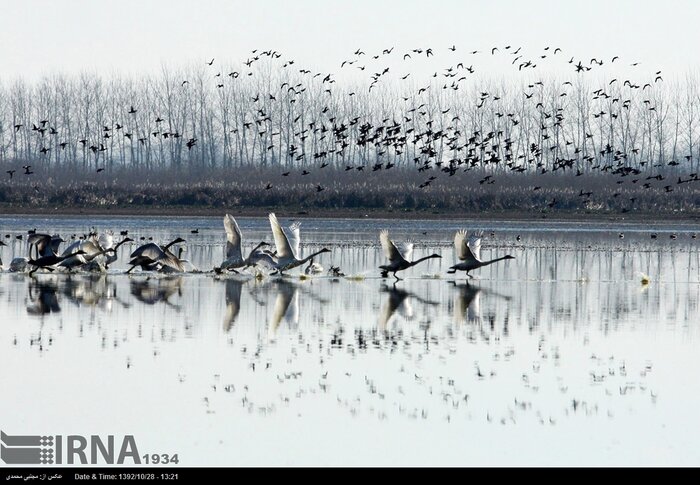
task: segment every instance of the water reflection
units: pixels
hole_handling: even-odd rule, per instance
[[[455,290],[453,320],[456,324],[461,324],[467,322],[474,322],[478,320],[480,316],[480,293],[483,291],[478,286],[468,283],[460,284],[453,282]]]
[[[225,281],[226,290],[225,288],[226,310],[223,325],[224,332],[228,332],[234,324],[239,313],[240,312],[243,281],[231,278]]]
[[[474,435],[476,443],[493,435],[484,426],[499,426],[507,442],[512,428],[530,436],[532,425],[552,427],[567,424],[551,436],[569,444],[572,429],[581,434],[592,428],[608,438],[599,449],[621,439],[620,448],[636,445],[625,433],[657,423],[678,430],[697,429],[700,389],[686,371],[700,365],[696,349],[700,328],[699,250],[691,245],[634,244],[622,247],[590,235],[522,235],[523,247],[498,232],[482,250],[485,258],[511,244],[516,264],[479,269],[471,280],[445,278],[452,248],[425,240],[419,251],[442,251],[445,262],[415,271],[398,284],[376,277],[383,257],[372,234],[353,234],[354,241],[336,245],[324,266],[339,265],[350,277],[279,278],[207,274],[170,276],[113,272],[98,275],[76,274],[0,274],[0,364],[5,368],[23,368],[23,374],[0,373],[0,386],[20,397],[0,402],[2,415],[20,415],[32,396],[18,392],[28,386],[42,390],[53,381],[74,391],[89,383],[90,394],[81,394],[87,409],[107,409],[124,428],[167,448],[143,423],[186,423],[203,440],[195,447],[177,443],[192,456],[233,448],[227,432],[243,422],[274,437],[281,422],[315,433],[325,432],[331,422],[343,423],[337,431],[360,448],[361,438],[396,420],[426,421],[429,428],[415,428],[418,438]],[[220,256],[214,244],[189,247],[197,262]],[[53,387],[54,398],[70,410],[75,398]],[[121,411],[139,397],[140,422]],[[668,444],[683,442],[686,433],[664,431]],[[92,428],[63,411],[56,420],[74,419],[75,429]],[[652,283],[643,286],[636,272],[649,273]],[[698,450],[697,444],[686,439],[687,450]],[[450,430],[442,435],[431,435],[434,429]]]
[[[393,285],[376,278],[358,281],[346,278],[315,277],[311,279],[285,278],[236,278],[220,279],[209,276],[126,276],[118,274],[0,276],[5,295],[0,302],[2,314],[12,314],[16,305],[25,302],[27,315],[45,316],[60,313],[79,318],[85,308],[104,313],[104,318],[141,319],[148,307],[161,308],[158,315],[166,319],[170,311],[182,316],[162,324],[173,325],[185,318],[190,318],[201,327],[212,321],[224,322],[221,327],[226,333],[242,322],[245,327],[267,325],[267,333],[273,337],[282,327],[291,331],[320,322],[339,322],[362,326],[372,322],[381,330],[406,323],[430,324],[440,320],[454,324],[477,323],[485,319],[500,327],[506,321],[524,324],[530,330],[570,326],[575,329],[599,324],[606,330],[621,328],[631,322],[677,325],[692,321],[700,312],[700,286],[692,283],[654,283],[645,286],[639,281],[500,281],[485,278],[471,282],[416,278]]]
[[[453,309],[453,321],[455,324],[472,323],[478,323],[481,319],[482,315],[481,308],[481,301],[483,297],[488,300],[497,299],[503,300],[504,304],[512,299],[511,297],[467,281],[464,284],[457,281],[450,282],[454,290]],[[488,315],[489,319],[493,320],[496,316]]]
[[[115,281],[104,274],[70,274],[65,277],[65,282],[62,286],[62,294],[66,297],[78,307],[85,306],[96,307],[104,311],[110,311],[114,302],[126,308],[130,306],[129,302],[121,299],[117,294],[117,285]]]
[[[438,306],[439,302],[423,298],[414,293],[405,290],[394,284],[390,286],[383,283],[379,291],[386,294],[385,300],[379,315],[378,324],[378,328],[383,331],[395,324],[398,316],[407,321],[411,321],[415,318],[415,313],[411,303],[412,299],[422,305]]]
[[[288,281],[280,279],[275,281],[274,285],[277,291],[274,300],[274,304],[269,329],[269,336],[273,338],[282,322],[288,330],[296,330],[299,325],[299,302],[300,292],[297,285]]]
[[[61,311],[58,299],[58,285],[56,279],[45,280],[41,281],[30,277],[27,293],[27,304],[26,306],[28,315],[35,315],[40,316],[52,313],[57,313]]]
[[[138,301],[147,305],[153,305],[162,303],[177,310],[181,310],[181,305],[170,302],[170,298],[174,295],[182,296],[182,290],[183,276],[158,277],[156,278],[150,276],[145,278],[134,278],[130,280],[130,292]]]

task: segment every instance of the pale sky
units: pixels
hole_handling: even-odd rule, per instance
[[[215,59],[241,62],[255,49],[275,49],[296,60],[297,65],[320,71],[340,71],[340,62],[360,47],[369,53],[396,46],[397,53],[420,47],[445,52],[448,46],[456,45],[456,55],[465,56],[472,50],[482,50],[487,57],[492,46],[518,45],[533,52],[547,46],[560,47],[567,60],[572,56],[588,60],[592,57],[610,59],[616,55],[628,62],[639,62],[650,70],[663,70],[666,76],[698,69],[700,57],[696,52],[700,39],[696,24],[700,18],[700,1],[614,0],[577,2],[540,0],[476,1],[359,0],[339,2],[323,0],[265,1],[181,0],[0,0],[0,79],[22,76],[31,79],[54,72],[73,73],[84,71],[132,74],[157,71],[162,64],[183,65]]]

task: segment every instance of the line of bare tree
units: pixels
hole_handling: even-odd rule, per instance
[[[668,173],[697,174],[700,163],[700,94],[697,74],[688,74],[684,79],[645,83],[599,81],[578,75],[565,82],[561,79],[511,81],[469,78],[469,74],[455,71],[442,72],[424,85],[386,76],[380,83],[338,82],[330,75],[277,65],[282,62],[272,58],[250,65],[220,69],[205,65],[179,69],[163,68],[159,75],[138,77],[103,76],[94,74],[48,76],[34,83],[19,79],[0,82],[0,161],[6,167],[25,163],[69,173],[118,169],[201,171],[247,166],[278,167],[283,171],[330,164],[336,167],[391,167],[441,168],[445,173],[474,168],[496,173],[551,171],[569,171],[584,174],[594,171],[641,174]]]

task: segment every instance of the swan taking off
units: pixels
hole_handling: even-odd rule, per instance
[[[29,258],[32,259],[32,249],[36,250],[36,259],[46,256],[59,255],[59,248],[61,243],[66,242],[58,235],[53,235],[32,233],[29,236],[27,240],[29,245]]]
[[[160,269],[167,267],[177,272],[184,272],[185,268],[179,258],[172,253],[169,249],[173,245],[185,242],[185,240],[179,237],[166,245],[160,246],[154,243],[149,243],[141,246],[131,253],[129,264],[131,267],[127,272],[128,275],[136,266],[141,266],[142,270],[149,270]]]
[[[99,256],[105,255],[109,252],[116,253],[116,248],[105,248],[101,246],[95,233],[89,239],[77,241],[73,243],[65,249],[62,255],[65,259],[59,263],[59,266],[70,271],[78,268],[83,267],[94,260]],[[77,254],[77,250],[82,250],[84,254]]]
[[[257,254],[258,249],[262,246],[268,246],[266,242],[260,242],[249,254],[247,258],[243,258],[242,253],[242,235],[239,227],[236,221],[229,213],[224,216],[224,227],[227,235],[226,252],[226,258],[215,271],[219,272],[226,269],[236,272],[236,269],[254,265],[255,263],[251,257]]]
[[[324,248],[300,260],[300,227],[299,223],[292,224],[289,229],[290,234],[289,238],[279,223],[274,213],[270,213],[269,218],[275,242],[277,261],[270,265],[281,274],[285,271],[301,266],[320,254],[331,251],[328,248]]]
[[[465,230],[456,232],[454,242],[456,255],[461,262],[451,267],[448,273],[453,275],[457,271],[466,271],[468,277],[471,278],[470,271],[502,260],[511,259],[515,257],[508,255],[488,261],[482,261],[480,257],[481,239],[482,234],[472,234],[468,236]]]
[[[421,262],[433,258],[442,258],[437,254],[433,254],[414,261],[410,261],[412,257],[413,247],[413,243],[407,243],[402,246],[401,252],[389,238],[389,234],[387,230],[380,231],[380,241],[385,254],[389,260],[389,264],[378,266],[382,270],[381,275],[385,279],[391,271],[396,280],[401,280],[396,274],[397,271],[404,270],[416,265]]]
[[[70,255],[66,256],[58,256],[54,254],[52,255],[42,256],[36,259],[31,259],[26,263],[34,267],[28,274],[33,275],[37,270],[41,268],[47,268],[50,272],[54,270],[53,266],[57,265],[66,259],[73,256],[78,256],[87,254],[84,250],[80,249]]]

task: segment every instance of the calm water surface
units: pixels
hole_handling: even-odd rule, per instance
[[[553,464],[700,464],[700,382],[695,375],[700,366],[700,255],[693,225],[474,222],[466,227],[485,230],[482,252],[484,259],[510,254],[517,258],[477,270],[469,284],[444,273],[454,260],[451,242],[455,231],[466,223],[440,221],[308,220],[302,222],[302,251],[306,254],[325,246],[333,250],[316,260],[325,267],[336,265],[352,278],[255,278],[250,275],[218,277],[210,273],[170,276],[142,273],[124,276],[126,257],[137,245],[125,246],[109,274],[0,274],[0,427],[9,434],[134,434],[141,453],[178,453],[181,465],[342,464],[426,465]],[[180,235],[187,240],[185,257],[205,272],[221,262],[225,238],[221,218],[76,218],[0,217],[0,235],[7,244],[0,254],[6,266],[13,257],[26,255],[26,230],[61,234],[65,239],[96,229],[128,230],[131,238],[166,242]],[[395,240],[413,239],[415,258],[437,252],[444,257],[408,270],[402,282],[379,279],[377,266],[385,261],[378,245],[378,230],[387,227]],[[271,236],[267,219],[239,218],[246,249]],[[651,284],[641,284],[641,272],[650,276]]]

